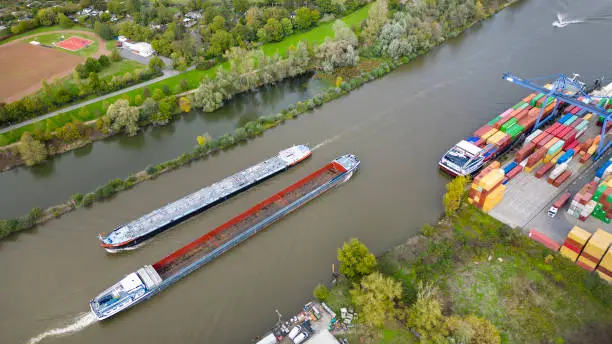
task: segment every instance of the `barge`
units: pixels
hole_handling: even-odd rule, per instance
[[[310,157],[312,153],[306,145],[297,145],[281,151],[275,156],[250,167],[213,184],[166,205],[135,220],[117,227],[109,234],[102,233],[98,235],[102,247],[111,253],[135,248],[139,245],[158,234],[254,186],[284,171]]]
[[[251,208],[164,258],[151,265],[147,265],[129,274],[90,301],[90,308],[99,320],[105,319],[148,299],[190,273],[205,265],[303,205],[334,187],[347,181],[359,167],[360,161],[356,156],[349,154],[337,158],[325,166]]]

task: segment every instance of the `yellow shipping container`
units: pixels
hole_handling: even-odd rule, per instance
[[[587,151],[588,154],[591,155],[597,150],[597,144],[593,144]]]
[[[599,265],[596,270],[601,277],[605,280],[609,282],[612,282],[612,249],[609,249],[600,262]]]
[[[528,173],[534,170],[535,169],[539,168],[539,167],[542,163],[542,161],[537,162],[534,166],[530,167],[525,166],[524,171]]]
[[[592,113],[588,113],[582,118],[587,121],[590,120],[593,116],[593,114]]]
[[[594,264],[600,263],[599,262],[612,242],[612,234],[609,233],[598,228],[597,230],[592,236],[584,248],[581,257],[584,255],[586,259],[590,259]]]
[[[584,246],[591,236],[591,233],[583,229],[578,226],[574,226],[567,236],[570,240],[571,239],[580,245],[581,249]]]
[[[503,180],[504,176],[504,171],[501,169],[497,168],[493,170],[488,174],[481,179],[478,186],[487,191],[489,191]]]
[[[556,164],[559,159],[565,152],[562,150],[560,150],[550,161],[551,163]]]
[[[573,262],[575,262],[576,261],[578,257],[578,253],[577,253],[570,249],[564,246],[561,246],[560,251],[559,251],[561,255],[569,259]]]
[[[576,262],[579,265],[583,268],[589,271],[593,271],[597,265],[597,263],[592,261],[590,258],[585,257],[584,252],[580,256]]]
[[[501,139],[506,135],[504,132],[498,131],[487,139],[487,143],[491,144],[498,144]]]
[[[484,140],[487,140],[492,136],[498,132],[498,130],[494,128],[493,128],[481,136],[480,138]]]
[[[496,160],[497,161],[494,161],[488,166],[494,169],[499,168],[501,167],[501,163],[500,162]]]

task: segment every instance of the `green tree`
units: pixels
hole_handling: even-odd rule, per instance
[[[162,89],[156,88],[153,93],[152,97],[151,97],[152,99],[157,101],[161,100],[164,96]]]
[[[209,51],[213,56],[222,56],[225,51],[234,45],[234,40],[233,35],[228,32],[224,30],[220,30],[215,32],[211,38],[210,44]]]
[[[88,81],[88,86],[95,92],[99,91],[100,89],[100,80],[98,74],[94,72],[92,72],[89,74]]]
[[[487,14],[481,2],[482,1],[476,1],[475,8],[475,13],[476,19],[480,20],[485,18]]]
[[[32,209],[31,210],[29,214],[29,215],[31,219],[36,220],[43,216],[43,214],[44,214],[42,209],[38,207],[36,207]]]
[[[290,19],[286,18],[282,18],[281,21],[281,22],[283,33],[286,36],[293,34],[293,24],[292,24]]]
[[[94,25],[94,32],[98,34],[101,37],[106,40],[111,40],[113,37],[113,33],[111,28],[108,24],[97,21]]]
[[[463,176],[459,176],[454,179],[448,183],[446,185],[447,192],[443,195],[443,202],[446,215],[449,216],[453,215],[459,208],[461,204],[462,199],[465,193],[465,189],[469,182],[469,177]]]
[[[396,312],[395,307],[395,303],[402,297],[402,288],[400,283],[393,280],[392,278],[384,276],[378,271],[364,277],[358,285],[350,292],[352,296],[353,303],[361,310],[360,315],[360,323],[372,328],[382,328],[386,320],[392,319]]]
[[[124,99],[118,99],[114,104],[110,105],[107,111],[107,115],[111,121],[113,130],[120,131],[118,130],[124,129],[130,135],[134,135],[138,132],[138,127],[137,122],[139,117],[139,113],[138,109],[134,107],[130,107],[128,101]]]
[[[329,290],[325,285],[320,283],[314,288],[313,292],[313,296],[317,299],[322,302],[326,301],[329,296],[330,291]]]
[[[134,99],[134,105],[138,106],[142,105],[143,100],[141,95],[139,94],[137,94]]]
[[[155,56],[151,58],[148,64],[149,69],[154,72],[157,73],[161,72],[165,65],[163,61],[157,56]]]
[[[367,247],[357,239],[353,238],[348,243],[344,243],[342,248],[338,249],[337,258],[340,263],[339,272],[351,279],[356,280],[371,273],[376,265],[376,260],[373,254],[369,251]]]
[[[67,17],[67,16],[62,13],[61,12],[58,16],[58,21],[61,27],[64,28],[69,28],[73,26],[74,24],[74,22]]]
[[[104,68],[110,66],[111,62],[107,55],[101,55],[98,59],[98,61],[101,67]]]
[[[296,12],[295,18],[294,19],[296,27],[299,30],[304,30],[310,27],[312,24],[311,10],[307,7],[300,7]]]
[[[32,134],[28,132],[24,132],[22,135],[20,140],[19,151],[21,157],[29,167],[30,166],[34,165],[46,159],[47,155],[47,150],[44,144],[37,140],[33,138]]]
[[[274,18],[270,18],[264,26],[263,29],[265,32],[266,36],[266,41],[271,42],[277,42],[283,39],[283,27],[281,23],[276,19]]]
[[[236,12],[242,13],[246,12],[249,7],[249,1],[247,0],[234,0],[233,2],[233,6]]]
[[[213,19],[212,23],[209,25],[210,29],[214,32],[221,30],[225,30],[226,27],[225,18],[221,16],[215,16]]]
[[[46,26],[50,26],[56,23],[57,23],[58,18],[56,13],[53,8],[49,7],[50,8],[45,8],[38,10],[37,15],[36,13],[36,18],[40,24],[41,25]]]

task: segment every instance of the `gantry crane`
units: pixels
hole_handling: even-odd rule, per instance
[[[612,112],[608,112],[597,105],[590,104],[595,103],[592,98],[603,98],[591,96],[585,92],[583,83],[576,81],[576,74],[572,79],[563,74],[546,77],[541,77],[528,80],[520,78],[510,73],[504,73],[502,78],[515,84],[546,95],[545,103],[550,97],[578,107],[604,119],[602,124],[601,137],[596,153],[593,156],[593,160],[599,159],[603,154],[612,144],[612,140],[608,140],[608,131],[607,133],[608,122],[612,121]],[[539,114],[535,125],[534,130],[538,128],[554,117],[549,115],[543,122],[541,118],[544,110],[543,106]],[[539,80],[550,80],[554,78],[555,80],[550,89],[539,85],[533,82]],[[555,113],[560,102],[557,101],[552,113]],[[577,99],[581,97],[582,100]]]

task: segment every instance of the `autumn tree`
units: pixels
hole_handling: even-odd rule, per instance
[[[115,103],[110,105],[107,111],[106,115],[110,118],[112,125],[113,130],[120,131],[118,130],[124,129],[130,135],[135,135],[139,129],[137,124],[139,116],[139,112],[137,108],[133,107],[130,107],[128,101],[123,99],[118,99]]]
[[[335,38],[326,37],[324,43],[316,47],[315,51],[315,55],[318,61],[319,66],[324,72],[329,73],[333,72],[337,67],[354,66],[359,63],[359,56],[356,51],[357,42],[357,38],[351,29],[342,20],[338,20],[334,23],[333,27],[335,34]]]
[[[110,129],[110,118],[107,116],[103,116],[99,118],[96,121],[95,125],[97,130],[101,132],[103,134],[108,134]]]
[[[182,112],[189,112],[191,108],[191,104],[190,100],[186,97],[181,97],[179,100],[179,106]]]
[[[157,56],[153,56],[155,57],[152,57],[148,64],[149,69],[154,72],[157,73],[161,72],[165,65],[163,61]]]
[[[357,239],[353,238],[348,243],[344,243],[343,247],[338,249],[337,258],[340,263],[339,271],[347,277],[354,280],[357,280],[362,277],[371,273],[376,265],[376,260],[373,254],[369,251],[367,247]]]
[[[455,315],[448,317],[445,321],[445,327],[443,330],[455,343],[478,344],[501,344],[501,337],[497,328],[486,319],[478,317],[474,315],[469,315],[464,318]]]
[[[443,330],[443,326],[444,317],[442,313],[442,307],[436,296],[434,287],[432,285],[419,282],[417,289],[417,298],[414,304],[408,309],[406,314],[407,326],[412,328],[420,334],[422,340],[426,340],[435,343],[445,341],[446,334]]]
[[[384,276],[378,271],[364,277],[361,281],[354,289],[350,291],[354,304],[361,310],[360,315],[360,322],[366,326],[374,328],[382,328],[386,320],[392,319],[396,312],[395,303],[402,297],[402,288],[400,283],[393,280],[392,278]]]
[[[21,137],[20,141],[19,150],[21,157],[29,167],[30,166],[34,165],[46,159],[47,155],[47,150],[44,144],[37,140],[33,138],[32,134],[28,132],[24,132]]]
[[[366,45],[370,45],[374,43],[383,26],[387,20],[388,12],[388,5],[387,0],[377,0],[370,8],[368,14],[368,18],[366,22],[366,27],[363,32],[363,37],[364,35]]]
[[[469,177],[463,176],[459,176],[446,184],[446,188],[447,192],[443,195],[443,202],[446,215],[449,216],[453,215],[459,208],[461,204],[461,201],[465,193],[465,189],[469,182]]]

